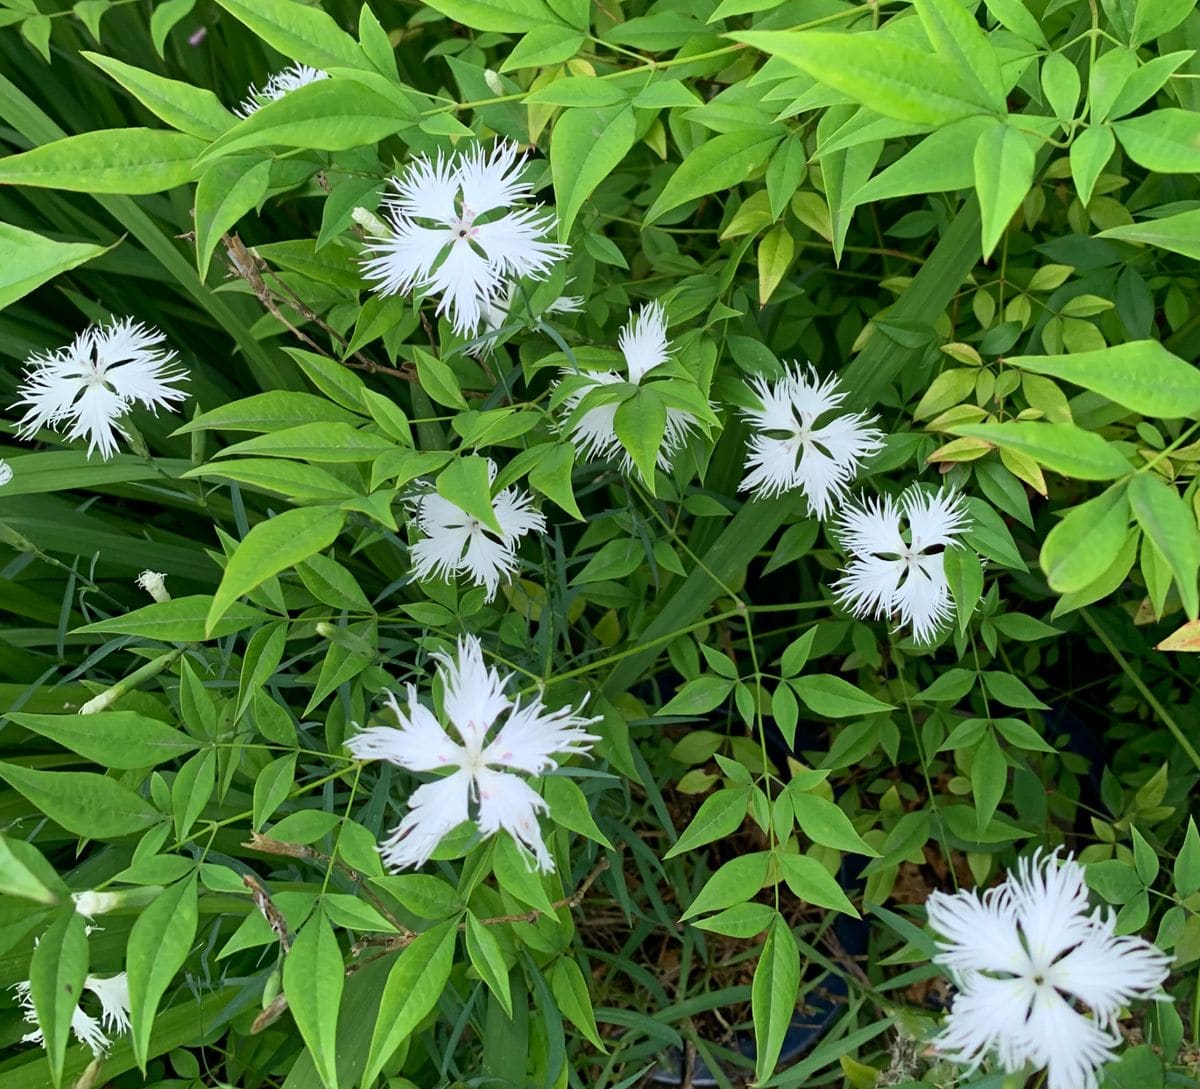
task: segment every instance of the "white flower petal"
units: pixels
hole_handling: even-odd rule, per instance
[[[370,239],[365,250],[371,256],[362,266],[363,274],[382,295],[407,294],[415,288],[427,287],[434,266],[456,237],[452,229],[445,227],[426,228],[404,218],[394,218],[393,223],[394,233],[387,237]]]
[[[546,241],[554,226],[553,216],[536,209],[522,209],[487,223],[477,224],[472,229],[471,238],[485,253],[493,275],[542,279],[557,262],[567,255],[568,249],[563,245]]]
[[[546,803],[525,781],[513,775],[482,768],[475,774],[479,796],[479,814],[478,823],[481,834],[486,837],[502,829],[532,853],[539,871],[550,872],[554,869],[553,861],[543,840],[538,820],[538,812],[548,810]]]
[[[931,1042],[940,1054],[973,1070],[990,1054],[994,1054],[1007,1072],[1019,1071],[1033,1056],[1032,1045],[1024,1029],[1034,993],[1034,986],[1024,978],[994,979],[979,975],[971,986],[956,995],[941,1031]]]
[[[484,739],[499,716],[513,704],[504,693],[506,678],[485,663],[481,641],[475,636],[469,635],[459,639],[454,656],[438,654],[439,674],[444,688],[443,707],[446,716],[477,757],[482,748]]]
[[[554,754],[579,754],[587,752],[596,736],[586,732],[584,728],[600,719],[576,716],[571,708],[547,711],[539,698],[524,704],[516,702],[503,726],[482,754],[482,763],[489,765],[499,765],[538,775],[558,767]]]
[[[942,937],[934,962],[947,968],[959,982],[977,972],[998,972],[1014,974],[1028,974],[1031,968],[1030,959],[1018,932],[1018,918],[1005,888],[988,890],[981,898],[976,892],[964,890],[952,895],[937,891],[931,894],[926,905],[930,927]]]
[[[400,175],[392,179],[392,184],[398,193],[386,200],[386,206],[402,220],[417,217],[433,220],[445,225],[457,223],[458,215],[456,204],[459,187],[458,174],[440,152],[434,161],[424,154],[414,160]]]
[[[130,1030],[130,1000],[127,973],[121,972],[109,977],[100,977],[89,975],[84,979],[84,989],[90,991],[99,998],[102,1008],[102,1021],[105,1029],[114,1034],[122,1034]]]
[[[381,859],[391,870],[424,865],[445,835],[469,819],[468,802],[472,776],[468,770],[461,769],[444,778],[418,787],[408,799],[409,809],[400,823],[380,846]]]
[[[1046,1089],[1096,1089],[1098,1082],[1097,1071],[1116,1056],[1115,1048],[1122,1042],[1119,1033],[1104,1031],[1093,1021],[1080,1014],[1052,990],[1042,988],[1037,992],[1025,1029],[1029,1042],[1029,1053],[1034,1065],[1047,1069]]]
[[[302,64],[294,64],[272,75],[261,90],[252,84],[248,89],[245,99],[235,110],[236,114],[244,118],[250,116],[268,102],[277,100],[290,91],[313,82],[329,78],[328,73]]]
[[[656,301],[643,306],[635,317],[631,310],[628,323],[621,330],[618,339],[618,345],[625,357],[630,381],[636,384],[640,383],[645,374],[664,363],[669,357],[665,312],[661,304]]]
[[[461,335],[474,334],[482,321],[483,307],[488,304],[499,284],[498,275],[487,259],[478,253],[468,240],[456,237],[441,263],[430,273],[425,284],[432,293],[442,292],[443,296],[436,309],[438,316],[448,313],[455,332]]]
[[[498,141],[489,153],[477,142],[462,156],[458,171],[458,179],[465,208],[473,218],[492,210],[511,207],[519,201],[526,199],[532,194],[532,186],[520,180],[526,158],[519,156],[517,144],[507,141]]]
[[[936,547],[951,547],[959,543],[959,539],[971,522],[963,496],[959,493],[944,489],[933,494],[911,487],[903,495],[900,502],[911,531],[911,546],[914,551],[923,551]]]
[[[360,731],[345,741],[346,749],[357,759],[381,759],[413,771],[431,771],[460,766],[468,760],[467,750],[452,740],[432,713],[417,701],[415,689],[410,686],[408,712],[402,712],[393,696],[390,705],[400,718],[401,728],[371,727]]]

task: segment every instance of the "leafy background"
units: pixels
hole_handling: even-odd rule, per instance
[[[782,1087],[954,1082],[921,1047],[944,1003],[919,907],[931,889],[989,882],[1026,847],[1068,845],[1126,932],[1144,932],[1177,955],[1176,1000],[1137,1020],[1112,1084],[1180,1084],[1195,1066],[1200,846],[1188,809],[1200,762],[1193,722],[1197,600],[1197,309],[1200,15],[1180,0],[870,4],[822,0],[627,3],[539,0],[344,3],[6,0],[0,4],[0,395],[10,404],[27,355],[64,343],[89,320],[129,314],[162,327],[191,370],[188,419],[136,415],[133,451],[102,463],[73,448],[2,441],[15,478],[0,491],[0,705],[3,709],[0,986],[79,960],[136,978],[134,1024],[101,1068],[120,1084],[354,1085],[382,1071],[397,1085],[488,1078],[519,1085],[631,1085],[669,1055]],[[386,688],[430,676],[429,653],[467,629],[555,704],[588,697],[603,719],[597,757],[547,782],[560,874],[535,881],[509,843],[451,842],[425,874],[384,877],[373,849],[412,784],[347,760],[340,743]],[[841,376],[851,407],[877,410],[890,437],[863,486],[893,492],[915,478],[963,488],[974,519],[969,554],[951,569],[959,620],[932,649],[845,615],[830,600],[841,553],[796,497],[745,501],[741,380],[794,358]],[[372,298],[359,275],[356,206],[374,207],[395,164],[476,134],[537,146],[530,170],[574,254],[483,362],[408,300]],[[551,424],[548,378],[573,359],[602,358],[631,305],[662,299],[682,366],[721,420],[654,489],[603,465],[577,464]],[[493,605],[471,588],[409,581],[404,489],[424,475],[467,505],[486,503],[481,456],[539,496],[552,527]],[[91,1059],[62,1033],[50,1056],[24,1047],[0,1063],[0,1089],[75,1081]],[[335,73],[242,121],[229,112],[254,83],[293,60]],[[85,941],[65,892],[104,886],[127,897]],[[788,1034],[798,996],[829,1017],[824,1037],[797,1061]],[[169,605],[149,605],[133,580],[145,567],[168,573]],[[563,290],[586,299],[580,316],[535,318]],[[13,1001],[0,1015],[0,1040],[14,1044],[25,1028]],[[77,709],[115,683],[120,697],[100,716]],[[634,460],[653,458],[654,435],[623,434]],[[281,915],[281,943],[247,876]]]

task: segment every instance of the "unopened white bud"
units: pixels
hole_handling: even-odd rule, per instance
[[[386,237],[392,233],[384,220],[374,213],[360,206],[353,209],[352,216],[353,221],[358,225],[369,235],[375,237]]]
[[[165,587],[165,574],[146,569],[138,577],[136,581],[137,586],[146,592],[158,603],[163,603],[171,600],[171,596]]]
[[[506,92],[501,78],[497,72],[489,68],[484,70],[483,76],[486,84],[496,95],[502,95]]]
[[[0,487],[9,483],[12,479],[14,474],[11,466],[6,460],[0,459]]]
[[[88,890],[88,891],[72,893],[72,899],[77,913],[85,918],[90,919],[97,915],[104,914],[118,907],[121,899],[119,893]]]

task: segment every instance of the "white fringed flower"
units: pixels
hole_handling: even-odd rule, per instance
[[[910,625],[916,642],[928,642],[954,614],[954,604],[945,574],[944,550],[957,545],[970,520],[961,494],[943,490],[931,495],[912,486],[895,501],[891,496],[849,504],[837,516],[835,533],[850,556],[843,577],[833,585],[838,601],[855,615],[895,620],[899,625]]]
[[[813,514],[820,519],[828,517],[835,505],[843,501],[863,459],[882,448],[883,433],[870,425],[877,419],[861,412],[832,415],[845,399],[834,376],[821,381],[810,364],[806,371],[795,364],[776,383],[757,377],[748,385],[761,402],[761,409],[742,410],[754,429],[748,441],[747,472],[739,488],[759,496],[774,496],[793,489],[801,489]],[[818,419],[824,417],[826,422],[817,427]]]
[[[97,448],[106,460],[117,451],[117,434],[127,434],[117,422],[136,402],[156,412],[160,407],[172,410],[187,394],[173,385],[188,377],[160,332],[128,318],[86,328],[70,345],[52,352],[38,354],[27,359],[25,376],[17,391],[20,396],[14,407],[29,406],[17,427],[18,436],[32,439],[40,429],[65,427],[67,439],[88,438],[88,456]]]
[[[387,701],[400,727],[370,727],[347,741],[347,748],[357,759],[383,759],[411,771],[427,772],[453,768],[453,773],[417,788],[408,800],[409,811],[381,847],[381,857],[391,869],[423,865],[446,834],[472,818],[483,837],[504,830],[532,854],[540,871],[551,872],[555,866],[541,835],[537,814],[548,809],[544,800],[514,771],[539,776],[558,767],[554,754],[583,754],[597,738],[584,728],[597,720],[578,716],[571,707],[548,712],[539,697],[524,704],[503,694],[507,679],[484,663],[480,641],[472,635],[459,640],[456,656],[437,655],[444,693],[443,711],[458,740],[451,736],[430,710],[418,702],[415,687],[408,686],[407,710],[390,694]]]
[[[573,413],[588,394],[599,387],[626,382],[639,386],[648,373],[667,362],[670,354],[665,313],[661,304],[656,301],[643,306],[636,316],[630,311],[629,320],[619,334],[618,345],[625,359],[627,375],[613,371],[588,372],[581,377],[585,380],[563,400],[568,415]],[[601,460],[619,458],[626,473],[634,470],[634,462],[616,435],[615,422],[618,402],[607,402],[590,407],[569,424],[569,439],[584,458]],[[668,470],[673,456],[683,445],[697,421],[689,412],[669,406],[666,410],[666,428],[656,461],[659,469]],[[574,373],[564,370],[563,377]]]
[[[363,274],[384,294],[420,292],[442,295],[436,313],[448,312],[457,334],[475,334],[486,311],[516,277],[543,278],[568,251],[566,246],[548,241],[556,219],[539,205],[521,206],[532,194],[531,184],[519,180],[525,163],[514,143],[498,142],[488,154],[479,144],[448,159],[419,157],[391,181],[398,194],[384,200],[392,233],[370,240]]]
[[[0,459],[0,488],[8,484],[13,478],[14,472],[8,460]]]
[[[78,1040],[88,1046],[96,1057],[104,1055],[111,1045],[110,1035],[118,1035],[128,1032],[130,1027],[130,1000],[126,973],[122,972],[110,977],[100,977],[89,975],[84,980],[83,989],[95,995],[100,1000],[101,1014],[98,1019],[76,1005],[71,1016],[71,1031]],[[30,1042],[44,1045],[44,1037],[34,1008],[29,981],[22,981],[13,985],[25,1021],[35,1026],[33,1030],[21,1037],[22,1042]]]
[[[411,502],[421,537],[411,548],[414,575],[421,580],[433,577],[447,579],[456,574],[466,574],[475,584],[486,587],[486,600],[493,601],[501,581],[517,570],[518,562],[516,551],[519,539],[531,531],[543,532],[545,528],[545,517],[532,507],[533,499],[529,493],[509,486],[492,500],[493,512],[502,532],[499,536],[477,518],[435,492],[424,492]],[[494,481],[497,471],[496,464],[488,459],[489,478]]]
[[[1028,1066],[1047,1070],[1047,1089],[1096,1089],[1098,1068],[1113,1058],[1122,1038],[1116,1026],[1122,1010],[1132,999],[1153,997],[1168,974],[1171,958],[1143,939],[1115,935],[1113,914],[1099,909],[1090,914],[1083,869],[1069,858],[1060,865],[1054,855],[1022,860],[1003,884],[982,894],[966,890],[953,895],[934,892],[928,902],[929,923],[942,937],[934,962],[944,967],[960,990],[934,1046],[941,1054],[974,1070],[991,1055],[1007,1073],[1018,1072]]]
[[[309,66],[297,63],[271,75],[262,89],[252,84],[248,89],[246,98],[235,110],[238,116],[246,118],[269,102],[279,99],[290,91],[311,83],[329,78],[328,73]]]
[[[139,574],[136,580],[136,585],[151,596],[156,603],[161,603],[171,600],[169,592],[165,588],[166,574],[149,570],[145,570]]]

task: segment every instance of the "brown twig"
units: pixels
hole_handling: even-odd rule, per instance
[[[399,932],[399,936],[406,938],[405,945],[417,935],[403,925],[368,885],[368,878],[350,866],[341,858],[328,856],[310,846],[280,841],[252,832],[250,841],[241,846],[264,853],[305,860],[324,865],[335,865],[357,886],[364,897]]]
[[[285,919],[273,903],[269,895],[252,874],[245,874],[242,881],[251,892],[253,901],[273,932],[277,935],[284,954],[290,951],[290,942],[288,925]]]
[[[262,260],[250,249],[246,247],[237,234],[222,236],[233,272],[248,285],[263,307],[298,339],[323,356],[333,359],[326,350],[292,322],[280,308],[271,287],[264,278],[263,271],[270,271]],[[355,352],[351,358],[336,360],[348,368],[386,375],[412,382],[418,381],[414,366],[406,362],[401,369],[380,364],[359,352]],[[304,319],[317,325],[345,348],[350,343],[302,301],[281,279],[278,286],[289,296],[287,301]]]

